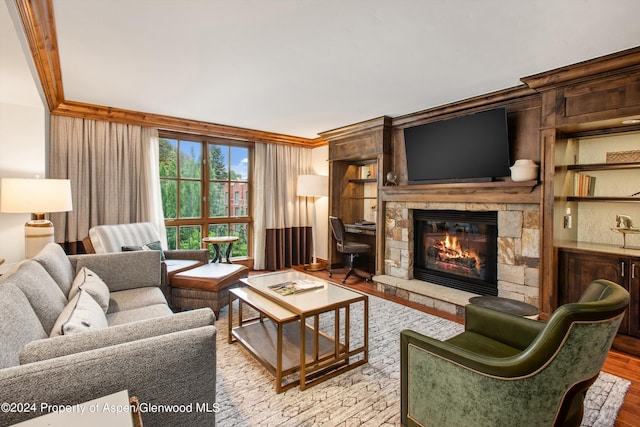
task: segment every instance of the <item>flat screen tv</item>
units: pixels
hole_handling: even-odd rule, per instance
[[[498,108],[482,112],[404,129],[408,179],[409,184],[420,184],[450,182],[473,182],[490,181],[510,175],[510,166],[509,145],[506,112],[506,108]]]

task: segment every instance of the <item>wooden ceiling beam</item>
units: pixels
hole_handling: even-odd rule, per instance
[[[327,144],[321,138],[311,139],[269,132],[212,123],[169,116],[122,109],[69,101],[64,101],[51,113],[56,115],[139,125],[180,132],[227,138],[246,141],[292,145],[312,148]]]

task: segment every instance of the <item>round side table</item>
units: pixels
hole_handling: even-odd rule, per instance
[[[227,244],[227,248],[225,254],[226,262],[230,264],[232,263],[230,259],[233,243],[240,239],[236,236],[209,236],[203,238],[202,242],[205,247],[209,244],[213,245],[215,253],[212,262],[222,262],[222,253],[220,247],[221,244]]]

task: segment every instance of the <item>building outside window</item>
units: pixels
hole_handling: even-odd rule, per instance
[[[252,153],[252,144],[216,138],[211,138],[160,132],[160,175],[162,198],[169,249],[196,249],[201,247],[202,236],[236,236],[240,238],[233,246],[232,257],[247,257],[251,255],[250,238],[252,219],[249,215],[250,176]]]

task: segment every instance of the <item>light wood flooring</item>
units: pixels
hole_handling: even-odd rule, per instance
[[[603,371],[631,381],[631,386],[626,396],[615,425],[617,427],[636,427],[640,426],[640,358],[629,355],[615,350],[611,350],[605,362]],[[399,303],[427,313],[439,316],[463,324],[464,320],[454,315],[444,313],[404,299],[382,293],[376,290],[372,284],[351,276],[347,281],[346,285],[353,289]],[[329,279],[327,271],[311,273],[317,276],[328,280],[339,281],[344,276],[340,273],[334,273],[333,278]],[[302,268],[294,267],[304,272]]]

